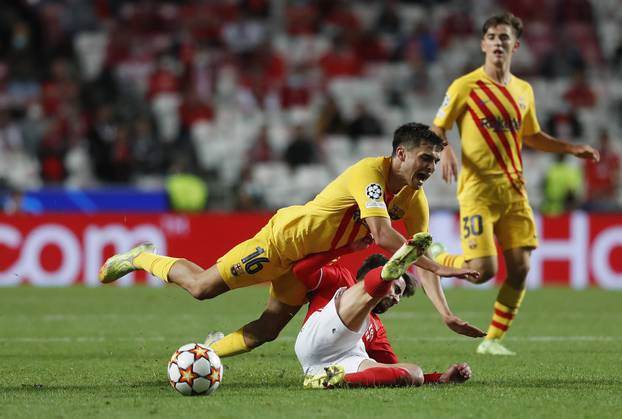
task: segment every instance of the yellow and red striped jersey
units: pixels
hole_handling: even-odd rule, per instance
[[[498,84],[489,78],[481,67],[457,79],[451,84],[434,120],[434,125],[449,130],[456,121],[460,132],[462,155],[462,167],[458,187],[459,199],[466,198],[463,194],[476,195],[480,200],[507,201],[511,202],[526,198],[523,176],[523,167],[521,153],[523,137],[538,133],[540,128],[537,118],[533,90],[529,83],[512,75],[510,81],[506,86]]]
[[[293,262],[308,255],[342,247],[370,233],[363,219],[373,216],[389,218],[393,220],[402,219],[409,235],[429,229],[429,209],[427,200],[423,189],[415,190],[406,185],[394,196],[387,192],[387,185],[391,159],[387,157],[372,157],[363,159],[350,167],[324,188],[313,200],[302,206],[292,206],[280,209],[270,221],[268,226],[272,231],[271,236],[283,262]]]

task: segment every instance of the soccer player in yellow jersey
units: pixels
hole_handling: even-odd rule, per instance
[[[306,300],[306,289],[291,272],[292,264],[310,254],[323,252],[348,246],[371,234],[376,244],[393,253],[405,243],[404,237],[392,227],[391,220],[403,220],[410,235],[428,230],[429,208],[422,184],[433,174],[444,142],[424,124],[410,123],[397,128],[394,134],[392,156],[363,159],[349,168],[332,182],[311,201],[304,205],[287,207],[278,211],[254,237],[237,245],[206,270],[188,260],[154,255],[152,245],[146,244],[137,247],[128,252],[109,258],[100,270],[100,280],[107,284],[136,269],[143,269],[166,281],[181,286],[197,299],[213,298],[229,290],[263,282],[271,282],[271,290],[267,307],[260,317],[213,344],[213,349],[221,356],[229,356],[248,351],[268,341],[273,340]],[[478,273],[468,268],[447,268],[423,256],[414,264],[442,276],[465,276]],[[454,316],[439,309],[448,327],[459,333],[483,337],[483,332]]]
[[[571,144],[554,138],[542,131],[537,119],[533,90],[529,84],[510,73],[512,56],[519,48],[523,22],[512,14],[507,13],[489,18],[483,25],[481,47],[485,55],[485,61],[483,66],[457,79],[451,84],[436,116],[432,130],[446,140],[446,132],[456,123],[460,133],[462,156],[462,168],[458,182],[457,194],[460,208],[462,255],[450,255],[439,245],[433,245],[430,252],[437,262],[454,267],[470,267],[482,273],[479,279],[469,278],[474,283],[488,282],[497,272],[497,253],[494,239],[495,235],[503,251],[508,275],[498,293],[491,322],[486,338],[478,347],[477,352],[483,354],[514,355],[499,342],[507,331],[523,300],[531,252],[537,245],[536,228],[524,185],[521,149],[523,144],[540,151],[571,154],[577,157],[598,161],[599,153],[588,145]],[[441,169],[443,178],[447,183],[457,178],[457,159],[449,144],[442,153]]]

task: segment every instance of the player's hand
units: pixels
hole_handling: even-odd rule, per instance
[[[466,381],[471,378],[472,372],[470,366],[466,363],[458,363],[449,367],[445,373],[443,373],[439,379],[440,382],[445,383],[462,383]]]
[[[350,244],[350,249],[354,252],[366,249],[366,248],[373,243],[373,239],[370,234],[360,239],[355,241]]]
[[[457,159],[453,150],[451,146],[447,145],[442,153],[441,162],[441,168],[442,176],[443,180],[447,183],[451,183],[457,179],[458,169]]]
[[[461,279],[465,279],[469,280],[472,279],[477,279],[480,277],[480,273],[476,270],[464,268],[454,268],[443,265],[440,266],[435,273],[442,277],[455,277]]]
[[[454,315],[449,315],[444,317],[444,321],[448,328],[457,333],[465,336],[477,338],[486,336],[486,332],[485,332],[477,327],[470,324]]]
[[[589,145],[580,144],[574,146],[572,153],[575,157],[586,159],[590,159],[597,163],[600,159],[600,152]]]

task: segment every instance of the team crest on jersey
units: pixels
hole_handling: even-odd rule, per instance
[[[238,263],[232,266],[231,265],[230,271],[232,275],[237,277],[238,276],[242,274],[243,269],[241,264]]]
[[[395,206],[395,207],[390,208],[388,212],[391,219],[393,220],[397,220],[401,219],[405,215],[405,211],[404,210],[400,208]]]
[[[524,97],[519,97],[518,100],[518,104],[521,111],[525,111],[527,107],[527,105]]]
[[[475,240],[474,239],[470,239],[472,240],[469,240],[468,245],[469,249],[475,249],[477,246],[477,244]]]

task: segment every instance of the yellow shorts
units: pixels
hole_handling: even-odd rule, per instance
[[[279,301],[288,305],[299,306],[306,302],[307,288],[291,273],[291,265],[283,262],[276,251],[270,240],[270,230],[267,225],[252,238],[235,246],[217,261],[217,266],[219,273],[230,289],[241,288],[260,283],[271,282],[270,294]]]
[[[538,244],[535,223],[532,210],[527,200],[523,200],[507,204],[484,204],[466,200],[460,202],[461,243],[465,260],[497,255],[495,243],[495,235],[503,251],[521,247],[536,248]]]

